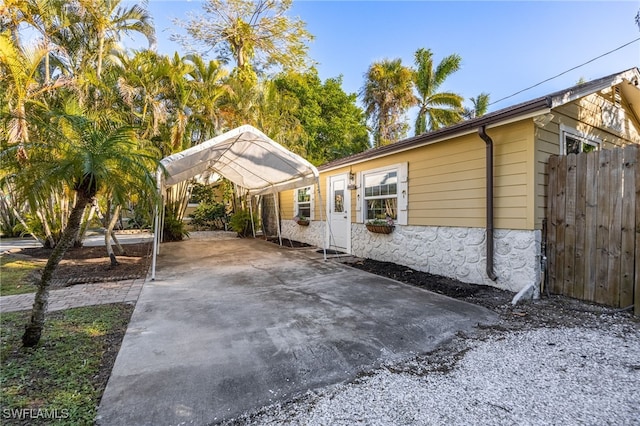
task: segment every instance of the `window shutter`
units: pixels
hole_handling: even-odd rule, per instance
[[[293,191],[293,213],[292,217],[295,217],[297,214],[297,191],[299,190],[295,189]]]
[[[311,185],[310,188],[310,220],[315,220],[315,185]]]
[[[408,163],[404,162],[399,165],[399,174],[398,197],[398,225],[407,225],[408,221]]]

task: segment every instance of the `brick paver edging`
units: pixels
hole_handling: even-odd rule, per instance
[[[60,289],[54,289],[50,290],[48,311],[52,311],[63,310],[71,308],[103,304],[130,302],[136,302],[138,298],[145,280],[145,278],[138,278],[128,280],[104,282],[89,284],[76,285]],[[35,293],[3,296],[0,297],[0,312],[11,312],[31,309],[33,304]]]

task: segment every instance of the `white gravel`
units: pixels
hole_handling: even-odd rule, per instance
[[[598,329],[578,328],[536,329],[524,331],[489,333],[483,338],[462,339],[456,343],[460,359],[449,372],[438,371],[426,360],[419,360],[380,369],[351,383],[337,385],[308,393],[297,401],[268,407],[256,414],[235,420],[244,423],[262,425],[285,424],[294,425],[497,425],[640,425],[640,326],[627,324],[610,324]]]

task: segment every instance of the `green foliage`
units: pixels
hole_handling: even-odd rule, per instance
[[[476,98],[472,97],[469,99],[473,105],[472,108],[464,108],[463,115],[465,119],[470,119],[483,116],[487,111],[489,106],[490,98],[489,94],[484,92],[479,94]]]
[[[0,405],[3,409],[58,409],[59,420],[51,420],[49,424],[64,425],[94,425],[96,413],[109,372],[102,371],[105,358],[110,349],[119,345],[113,336],[123,336],[134,307],[122,304],[73,309],[51,313],[45,331],[47,335],[46,343],[33,348],[21,349],[20,337],[29,316],[29,312],[3,313],[1,318],[0,387]],[[16,420],[4,419],[2,424],[27,424]]]
[[[212,204],[216,202],[215,189],[212,185],[205,185],[197,182],[192,184],[191,191],[191,195],[189,201],[191,203],[203,203]]]
[[[417,102],[413,94],[413,70],[403,65],[400,58],[393,60],[386,59],[372,64],[365,75],[365,84],[362,90],[363,101],[367,118],[371,121],[374,132],[373,138],[375,147],[386,145],[397,141],[405,136],[409,128],[405,118],[406,111]]]
[[[150,229],[153,225],[153,212],[151,208],[144,203],[135,203],[129,211],[129,219],[125,225],[125,229]]]
[[[456,123],[462,119],[462,107],[463,97],[453,92],[439,92],[440,87],[449,76],[460,69],[462,59],[459,55],[453,54],[446,57],[434,68],[433,55],[430,49],[419,48],[415,53],[415,59],[416,69],[414,75],[414,82],[418,97],[418,104],[420,108],[415,122],[415,134],[417,135]]]
[[[193,213],[188,216],[192,218],[192,223],[196,229],[200,229],[202,230],[206,229],[221,230],[225,228],[225,224],[228,220],[225,204],[220,203],[201,203],[194,211]]]
[[[286,104],[290,106],[296,106],[290,112],[302,126],[303,133],[298,136],[300,139],[299,148],[287,146],[302,155],[314,164],[320,164],[363,151],[370,148],[364,113],[356,104],[357,98],[356,94],[348,94],[343,91],[341,77],[321,81],[316,70],[312,69],[304,73],[289,72],[280,74],[275,78],[274,83],[278,93],[289,98]]]
[[[265,0],[207,0],[203,5],[204,14],[192,17],[186,24],[178,20],[173,22],[186,28],[188,36],[174,36],[173,39],[181,42],[187,50],[194,50],[193,44],[200,44],[208,50],[212,50],[225,62],[235,61],[235,72],[241,80],[250,81],[255,74],[277,67],[288,69],[302,69],[306,67],[308,60],[307,56],[308,46],[306,42],[312,40],[313,36],[305,29],[305,23],[298,18],[291,18],[286,15],[292,4],[292,0],[273,1]]]
[[[251,216],[249,210],[242,209],[231,215],[230,219],[229,224],[232,230],[238,233],[238,236],[243,237],[247,237],[252,235],[252,225]],[[258,217],[254,214],[253,218],[253,222],[256,228],[258,228]]]
[[[186,226],[182,219],[177,218],[172,214],[170,210],[167,210],[165,214],[163,230],[163,242],[182,241],[184,237],[188,237],[189,235],[188,231],[186,230]]]

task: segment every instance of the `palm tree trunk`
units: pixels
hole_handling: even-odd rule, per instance
[[[54,248],[56,245],[56,243],[48,223],[47,219],[40,209],[39,207],[36,213],[36,214],[40,221],[43,227],[44,233],[45,231],[45,236],[47,239],[51,248]]]
[[[89,227],[90,223],[94,216],[96,207],[94,202],[91,206],[87,218],[82,223],[78,234],[75,239],[74,243],[74,247],[82,247],[84,238]]]
[[[121,207],[120,205],[117,205],[113,213],[108,225],[107,229],[105,233],[105,244],[107,251],[109,257],[111,261],[111,266],[114,267],[119,264],[113,251],[110,241],[113,233],[113,229],[117,221],[119,212]],[[121,246],[119,250],[121,253]]]
[[[54,273],[68,248],[71,246],[79,228],[86,205],[91,202],[91,198],[78,196],[76,204],[72,210],[66,226],[58,243],[52,252],[43,270],[42,276],[37,290],[29,324],[26,327],[25,332],[22,338],[23,346],[28,347],[32,347],[38,344],[44,327],[45,317],[48,303],[50,284]]]

